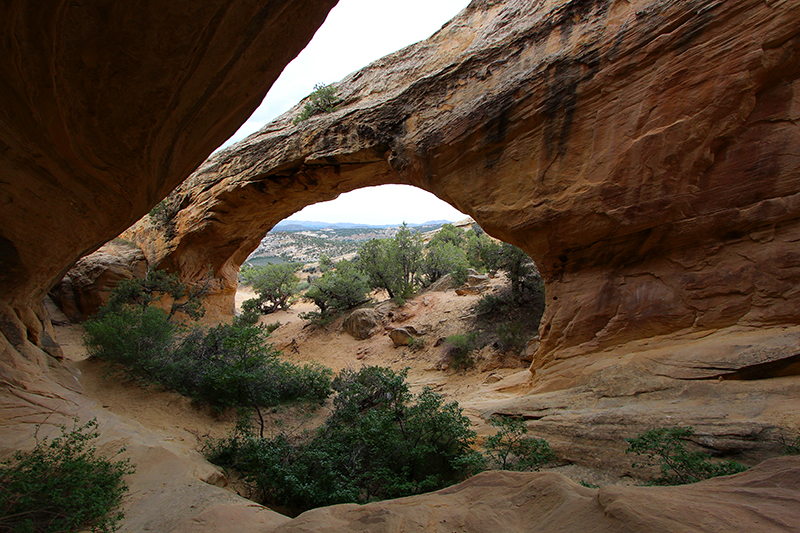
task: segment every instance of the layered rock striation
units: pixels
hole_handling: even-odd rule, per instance
[[[546,284],[548,301],[533,367],[544,368],[559,360],[657,336],[730,327],[795,326],[800,318],[797,302],[800,256],[793,248],[800,237],[800,5],[790,1],[758,2],[616,0],[542,2],[477,0],[431,38],[379,60],[335,84],[342,103],[336,111],[293,124],[302,103],[251,137],[211,157],[169,197],[174,211],[167,230],[142,221],[125,235],[142,246],[151,264],[179,272],[187,280],[199,279],[211,264],[223,287],[211,302],[217,317],[232,313],[238,266],[274,224],[302,207],[369,184],[406,183],[428,190],[475,218],[488,233],[524,248],[536,262]]]
[[[24,351],[28,360],[37,360],[36,347],[44,346],[40,300],[76,260],[121,233],[181,182],[252,113],[285,65],[304,47],[337,0],[254,3],[246,0],[198,2],[185,1],[150,4],[58,1],[45,3],[11,1],[0,6],[0,23],[5,37],[0,43],[0,268],[0,329],[4,337],[2,351]],[[47,366],[43,359],[33,366]]]

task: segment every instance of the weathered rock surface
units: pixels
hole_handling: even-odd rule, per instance
[[[795,250],[799,232],[800,4],[791,0],[722,2],[714,0],[477,1],[430,39],[382,59],[337,84],[344,104],[338,111],[293,126],[296,109],[230,150],[216,154],[171,196],[159,225],[143,223],[130,232],[151,265],[176,271],[189,281],[200,279],[211,264],[221,283],[208,316],[231,316],[237,268],[273,224],[304,206],[368,184],[407,183],[427,189],[473,216],[490,234],[523,247],[535,260],[546,283],[549,301],[534,362],[535,380],[518,384],[520,392],[539,392],[484,407],[485,412],[518,412],[539,434],[549,428],[556,449],[577,461],[593,445],[599,462],[606,447],[619,446],[628,429],[680,419],[696,425],[711,445],[739,451],[779,425],[797,427],[796,376],[749,382],[742,379],[795,373],[800,259]],[[53,358],[59,356],[41,299],[71,264],[143,215],[245,119],[288,60],[303,46],[334,1],[234,2],[125,4],[11,2],[0,7],[6,37],[0,45],[0,294],[0,455],[33,445],[34,425],[51,412],[101,418],[105,446],[125,445],[142,469],[131,481],[133,496],[127,505],[129,531],[268,530],[287,520],[203,482],[218,476],[198,456],[168,447],[157,435],[114,418],[76,393],[74,376]],[[308,513],[286,527],[384,530],[409,524],[469,525],[473,530],[530,530],[532,524],[574,531],[779,530],[797,530],[797,463],[784,458],[737,477],[673,489],[611,488],[595,492],[552,476],[493,474],[434,495],[363,507],[342,506]]]
[[[134,3],[53,1],[49,2],[3,2],[0,6],[0,180],[0,423],[0,457],[5,458],[14,450],[33,448],[36,425],[47,421],[38,435],[45,436],[55,423],[69,425],[71,416],[99,419],[104,451],[114,451],[124,444],[138,471],[128,481],[132,491],[126,502],[124,531],[221,531],[235,527],[256,531],[287,519],[204,482],[219,474],[194,452],[172,448],[162,437],[112,416],[82,396],[73,372],[56,360],[61,355],[42,299],[77,259],[96,249],[138,220],[187,176],[250,115],[284,67],[304,47],[337,0],[252,2],[244,0]]]
[[[382,324],[382,318],[380,314],[373,309],[357,309],[349,314],[344,320],[342,326],[345,331],[356,339],[363,340],[368,338],[376,333]]]
[[[244,0],[200,2],[184,1],[147,4],[88,2],[78,3],[62,0],[50,2],[4,2],[0,8],[0,26],[5,37],[0,43],[0,234],[0,330],[18,350],[18,329],[22,328],[22,339],[37,338],[33,315],[42,298],[76,260],[92,251],[127,228],[179,184],[252,113],[285,65],[304,47],[336,1],[280,0],[260,4]]]
[[[467,284],[470,286],[474,286],[487,285],[489,282],[489,275],[473,274],[469,274],[467,280]]]
[[[792,1],[601,1],[517,2],[477,1],[428,40],[381,59],[336,84],[344,103],[337,111],[293,125],[299,106],[232,148],[214,155],[173,194],[175,239],[163,238],[145,252],[152,263],[178,271],[190,281],[212,263],[224,286],[214,306],[221,315],[230,312],[238,266],[272,225],[304,206],[368,184],[407,183],[429,190],[475,218],[488,233],[523,247],[536,262],[545,281],[548,299],[535,367],[639,339],[685,331],[708,331],[736,325],[765,326],[800,322],[800,256],[792,250],[800,236],[800,127],[800,5]],[[153,232],[141,224],[130,233],[137,242],[152,241]]]
[[[456,284],[451,274],[447,274],[439,279],[428,287],[425,289],[431,292],[444,291],[455,288]]]
[[[403,326],[396,328],[392,329],[389,333],[389,335],[394,344],[395,347],[400,346],[406,346],[410,344],[414,339],[414,335],[415,331],[411,326]]]
[[[144,278],[147,273],[147,265],[143,252],[137,247],[128,243],[111,241],[95,252],[80,259],[57,285],[51,290],[50,294],[54,301],[72,322],[80,322],[94,315],[101,307],[107,303],[111,293],[121,279]]]
[[[306,532],[337,532],[354,531],[376,533],[403,531],[468,531],[473,533],[536,532],[632,533],[637,532],[670,533],[675,531],[703,533],[710,531],[733,533],[748,531],[791,532],[800,521],[800,458],[783,458],[770,461],[746,473],[681,487],[606,487],[599,489],[585,488],[556,473],[489,472],[478,475],[459,485],[430,494],[364,505],[341,505],[309,511],[275,529],[275,533]]]

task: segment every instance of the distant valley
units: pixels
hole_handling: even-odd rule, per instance
[[[248,257],[247,262],[252,265],[261,265],[296,261],[305,263],[318,261],[321,255],[327,255],[333,259],[347,258],[355,254],[362,243],[372,239],[390,238],[396,234],[401,225],[372,225],[353,223],[331,223],[311,221],[283,221],[275,226],[264,238],[256,250]],[[444,220],[438,220],[417,224],[407,224],[412,229],[420,233],[425,233],[437,230],[444,224],[453,222]]]

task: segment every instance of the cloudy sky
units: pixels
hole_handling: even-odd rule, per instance
[[[469,0],[405,0],[401,3],[372,0],[340,0],[308,46],[284,71],[253,115],[226,144],[231,144],[256,131],[273,119],[285,112],[313,91],[315,84],[336,82],[373,61],[413,43],[427,38],[469,4]],[[425,191],[404,184],[365,188],[344,194],[335,200],[310,206],[291,216],[290,220],[310,220],[330,222],[359,222],[371,224],[389,224],[443,219],[455,221],[465,218],[463,214]]]

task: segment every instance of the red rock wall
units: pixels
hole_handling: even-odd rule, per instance
[[[337,0],[253,2],[249,0],[191,2],[181,1],[141,3],[100,1],[76,2],[61,0],[49,2],[9,1],[0,5],[0,22],[4,37],[0,42],[0,298],[0,330],[12,347],[2,346],[5,361],[12,359],[12,349],[26,351],[38,343],[36,310],[42,298],[77,259],[119,234],[180,183],[249,116],[287,63],[304,47]]]
[[[430,191],[474,217],[490,234],[523,247],[537,263],[546,283],[548,303],[541,329],[541,346],[533,367],[634,340],[682,331],[707,330],[733,325],[797,324],[800,319],[797,297],[800,263],[793,245],[800,236],[800,128],[800,4],[792,1],[602,1],[474,3],[432,38],[377,61],[336,85],[344,104],[340,110],[293,125],[299,106],[244,142],[209,159],[173,196],[182,207],[174,218],[175,239],[152,239],[159,232],[142,222],[127,235],[141,244],[152,263],[181,272],[186,280],[196,279],[212,264],[224,287],[212,303],[219,316],[231,313],[238,266],[273,224],[304,206],[359,187],[384,183],[409,183]]]

